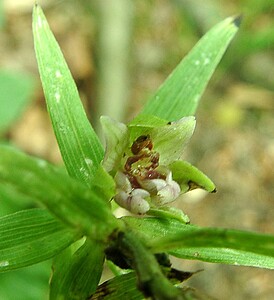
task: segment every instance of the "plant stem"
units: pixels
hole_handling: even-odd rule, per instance
[[[137,274],[138,282],[138,287],[141,292],[147,297],[158,300],[180,300],[185,298],[181,290],[175,287],[164,275],[155,257],[130,230],[125,232],[119,232],[117,241],[119,249],[122,253],[130,262],[130,263],[135,270]]]

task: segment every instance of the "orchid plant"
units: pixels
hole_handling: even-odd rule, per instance
[[[60,49],[39,6],[35,5],[33,13],[33,29],[35,50],[48,110],[67,172],[43,160],[31,157],[9,146],[0,146],[0,196],[7,194],[15,198],[23,195],[29,199],[40,202],[42,207],[24,210],[0,218],[0,272],[10,271],[53,258],[52,275],[50,281],[50,299],[118,299],[122,297],[129,299],[141,299],[148,297],[155,299],[195,299],[199,298],[194,290],[177,285],[194,274],[172,268],[169,259],[169,254],[184,259],[194,259],[208,262],[268,268],[274,268],[274,236],[220,228],[203,228],[190,224],[189,218],[181,211],[168,205],[182,194],[196,188],[202,188],[209,192],[216,192],[215,184],[198,169],[182,159],[183,152],[196,127],[194,115],[201,95],[222,56],[238,29],[239,18],[228,18],[211,29],[182,61],[135,118],[127,125],[105,116],[100,118],[106,141],[106,150],[87,119],[74,82]],[[105,260],[114,273],[114,278],[99,285]],[[131,212],[131,216],[115,217],[112,210],[114,202]]]

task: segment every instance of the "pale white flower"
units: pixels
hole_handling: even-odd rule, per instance
[[[167,204],[173,201],[182,193],[197,187],[203,188],[211,192],[215,191],[215,186],[204,174],[194,167],[187,163],[181,160],[184,149],[193,133],[195,126],[195,118],[191,116],[183,118],[174,122],[168,122],[153,116],[144,116],[140,115],[127,126],[108,117],[101,117],[102,126],[106,137],[106,151],[103,165],[108,172],[114,176],[117,190],[114,200],[121,206],[136,214],[144,214],[152,208],[157,208]]]

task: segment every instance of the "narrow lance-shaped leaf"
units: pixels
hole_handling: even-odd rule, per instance
[[[48,259],[56,255],[76,240],[79,236],[79,232],[70,230],[50,215],[48,211],[41,209],[30,209],[5,216],[0,218],[0,272],[16,269],[37,263]]]
[[[108,198],[114,192],[108,190],[111,186],[106,187],[105,193],[101,193],[101,185],[92,186],[90,189],[80,182],[70,177],[64,172],[59,169],[40,159],[36,159],[26,155],[9,147],[2,146],[0,149],[0,189],[8,186],[19,193],[27,196],[34,201],[38,201],[42,203],[56,216],[66,224],[72,228],[76,228],[83,233],[103,241],[117,226],[118,221],[112,214],[104,196]],[[101,171],[101,181],[103,179]]]
[[[243,231],[218,228],[201,228],[197,226],[185,225],[174,219],[150,218],[144,218],[140,219],[129,217],[123,218],[128,225],[145,240],[146,244],[155,252],[169,251],[169,253],[177,257],[188,259],[200,260],[209,262],[258,267],[265,268],[274,269],[274,236]]]
[[[230,17],[218,24],[209,31],[204,36],[181,62],[160,87],[151,99],[147,103],[141,113],[148,114],[152,114],[170,121],[177,120],[185,116],[194,115],[196,111],[200,98],[207,84],[229,44],[232,39],[238,30],[239,18],[232,18]]]
[[[76,252],[72,253],[72,246],[66,250],[53,261],[53,268],[54,272],[50,284],[50,300],[59,299],[65,299],[69,300],[78,299],[86,299],[95,292],[100,279],[103,267],[104,257],[104,245],[93,240],[87,239],[85,242]]]
[[[36,54],[40,75],[51,120],[64,162],[69,173],[73,177],[77,178],[90,185],[92,179],[95,174],[96,170],[103,158],[104,151],[100,142],[97,136],[93,130],[88,120],[81,102],[76,86],[60,49],[51,31],[41,8],[36,4],[33,11],[33,28],[34,42]]]
[[[248,251],[255,253],[272,257],[274,264],[274,236],[247,232],[238,230],[218,228],[195,228],[195,226],[191,232],[186,232],[186,231],[174,234],[164,238],[160,238],[155,240],[151,243],[151,247],[157,252],[172,250],[175,250],[179,248],[190,247],[213,247],[228,248],[238,250]]]

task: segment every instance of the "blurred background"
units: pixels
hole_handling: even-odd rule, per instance
[[[274,57],[274,0],[237,0],[229,1],[207,0],[202,1],[184,0],[115,0],[63,1],[43,0],[39,2],[60,45],[77,84],[83,102],[91,122],[101,135],[98,119],[103,113],[121,121],[127,121],[135,115],[173,69],[208,29],[228,16],[242,14],[243,21],[239,31],[215,73],[203,97],[197,113],[197,127],[184,158],[205,172],[217,185],[218,193],[208,195],[199,190],[188,193],[174,204],[188,214],[192,223],[202,226],[228,227],[274,234]],[[35,58],[31,28],[31,17],[33,0],[0,0],[0,142],[12,144],[28,153],[61,165],[61,159],[47,113]],[[193,261],[179,261],[174,259],[175,266],[186,271],[204,270],[185,283],[216,299],[274,299],[274,272],[269,270],[213,264]],[[0,275],[0,299],[25,300],[47,299],[50,261],[35,266]],[[14,199],[10,194],[0,194],[0,216],[34,205],[25,199]]]

